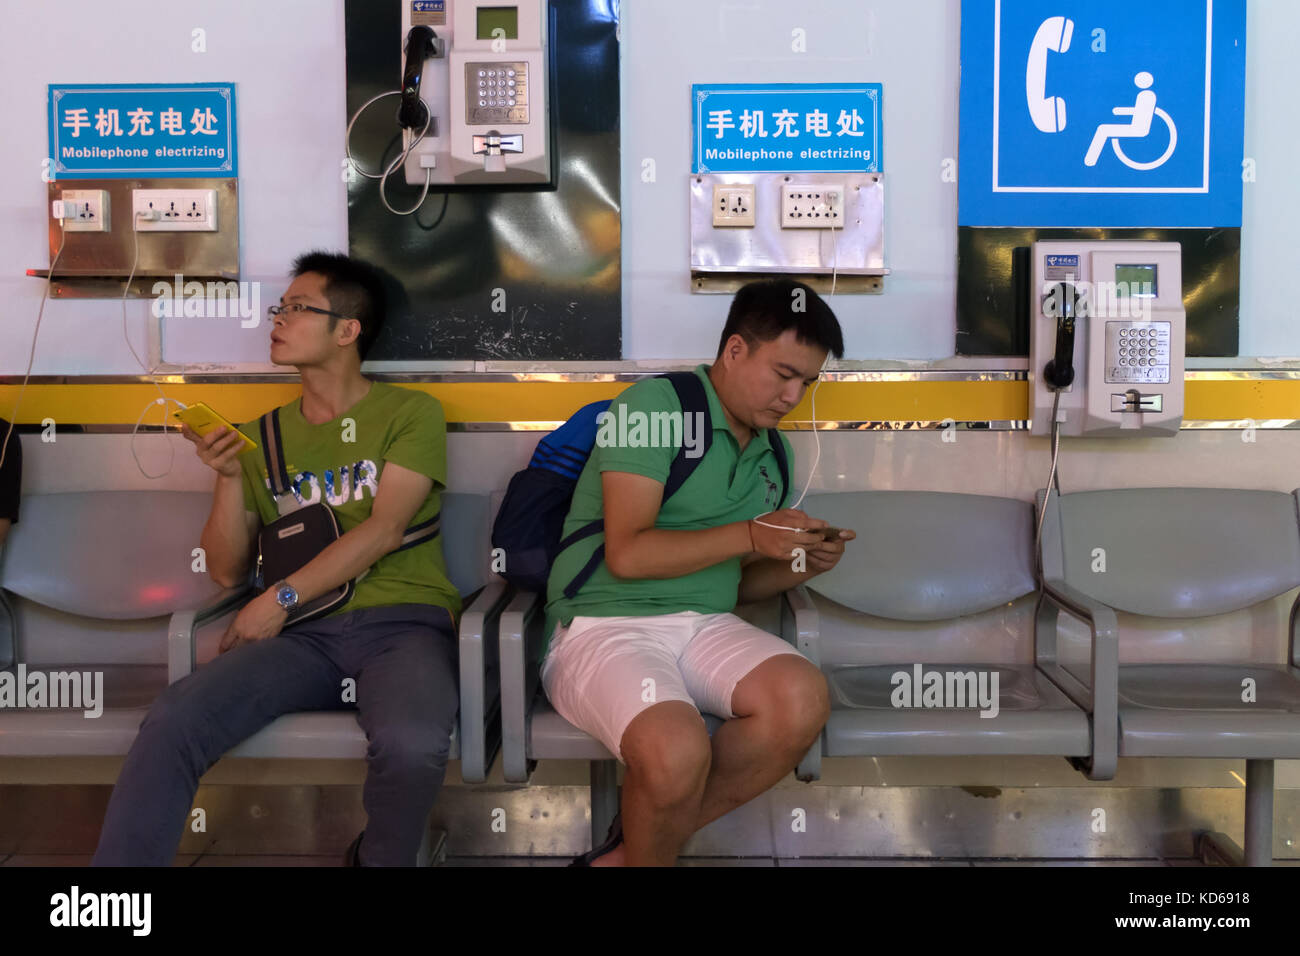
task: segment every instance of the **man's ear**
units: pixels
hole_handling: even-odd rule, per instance
[[[744,337],[737,333],[733,333],[724,345],[720,357],[725,359],[730,362],[746,357],[749,351],[749,347]]]
[[[359,320],[355,319],[340,319],[339,324],[345,327],[342,338],[338,343],[340,347],[346,348],[359,339],[361,328],[361,324]],[[351,330],[355,326],[355,333]]]

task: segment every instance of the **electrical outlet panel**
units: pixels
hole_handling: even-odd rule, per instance
[[[110,232],[110,203],[107,190],[65,190],[59,195],[65,205],[65,217],[63,221],[63,229],[67,232]]]
[[[137,189],[132,191],[132,212],[135,228],[139,231],[194,231],[213,232],[218,231],[216,189]],[[137,214],[158,211],[159,219],[144,219]]]
[[[713,214],[712,219],[714,227],[756,227],[755,204],[755,186],[751,184],[725,185],[720,184],[713,187]]]
[[[845,187],[839,184],[817,183],[783,184],[781,192],[781,228],[815,228],[820,229],[833,228],[844,229],[844,203]]]

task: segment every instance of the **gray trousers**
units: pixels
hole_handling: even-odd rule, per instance
[[[459,700],[456,638],[447,609],[430,605],[408,604],[363,609],[291,626],[275,637],[238,646],[167,688],[153,704],[126,758],[110,800],[93,866],[170,865],[175,857],[201,776],[226,752],[285,713],[355,708],[368,742],[363,802],[368,820],[359,856],[364,865],[414,866],[428,816],[443,781]],[[355,678],[355,704],[343,702],[344,678]]]

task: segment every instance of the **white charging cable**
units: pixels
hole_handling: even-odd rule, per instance
[[[425,137],[432,120],[432,114],[427,105],[421,101],[425,114],[425,122],[419,133],[389,166],[381,173],[375,174],[367,172],[361,168],[351,153],[350,144],[353,127],[358,118],[370,105],[388,96],[402,96],[402,90],[393,90],[374,96],[360,107],[350,119],[345,132],[345,151],[349,162],[360,175],[369,179],[378,179],[381,202],[392,213],[400,216],[413,215],[421,206],[427,197],[431,183],[432,169],[427,167],[425,182],[418,201],[408,210],[396,210],[388,201],[386,195],[386,186],[388,178],[396,169],[404,164],[408,156]]]
[[[156,369],[148,367],[131,342],[127,327],[127,301],[138,265],[140,248],[138,220],[157,221],[162,217],[157,210],[136,211],[131,220],[134,237],[134,250],[132,266],[125,285],[121,303],[123,319],[122,329],[124,340],[143,371],[151,377],[160,397],[149,402],[142,411],[133,428],[130,443],[130,449],[138,469],[146,478],[157,479],[169,476],[174,465],[175,448],[171,430],[166,428],[165,417],[164,423],[169,451],[169,463],[166,472],[151,475],[143,466],[136,450],[136,437],[144,418],[152,407],[161,405],[164,409],[169,402],[183,409],[184,405],[178,401],[167,397],[157,379]]]
[[[810,395],[811,414],[815,448],[814,459],[804,487],[795,503],[789,507],[797,510],[809,490],[820,460],[820,439],[815,406],[816,393],[822,381],[822,375],[831,356],[828,350]],[[838,251],[835,226],[829,228],[833,243],[832,283],[830,297],[834,298],[836,286]],[[779,530],[801,532],[807,529],[793,528],[773,524],[759,520],[765,515],[775,513],[768,511],[753,519],[754,523]]]
[[[0,469],[3,465],[9,441],[16,423],[17,415],[30,376],[44,308],[52,285],[52,279],[66,243],[66,231],[64,227],[64,212],[68,209],[62,201],[55,201],[54,217],[59,224],[61,232],[60,244],[51,262],[38,311],[28,362],[23,381],[18,394],[4,442],[0,444]]]

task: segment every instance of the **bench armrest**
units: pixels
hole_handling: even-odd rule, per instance
[[[539,593],[523,591],[515,594],[501,617],[500,632],[502,747],[504,776],[507,782],[526,782],[528,778],[527,743],[527,724],[529,711],[536,693],[539,680],[538,668],[545,617],[545,597]]]
[[[781,593],[781,619],[780,636],[798,650],[811,662],[820,667],[821,663],[820,646],[820,622],[818,610],[806,587],[801,585]]]
[[[174,683],[193,672],[195,665],[195,636],[198,628],[244,605],[254,595],[251,582],[221,591],[212,603],[198,610],[176,611],[170,618],[168,633],[168,684]]]
[[[819,613],[806,587],[802,585],[781,593],[781,619],[780,636],[792,645],[815,666],[821,667]],[[796,776],[799,780],[807,782],[819,779],[822,750],[822,738],[820,734],[795,769]]]
[[[489,739],[490,722],[499,712],[499,683],[490,680],[490,674],[495,668],[495,638],[500,616],[506,604],[507,584],[497,577],[489,582],[470,605],[463,610],[458,635],[460,690],[460,752],[462,779],[468,783],[480,783],[485,780],[498,743],[497,738]]]
[[[1117,707],[1118,685],[1118,628],[1116,611],[1057,578],[1043,581],[1042,599],[1051,604],[1047,614],[1039,612],[1035,620],[1035,647],[1036,661],[1072,700],[1089,713],[1092,731],[1092,756],[1083,766],[1090,779],[1113,779],[1116,770],[1119,732]],[[1085,687],[1057,664],[1057,620],[1061,609],[1088,623],[1091,634],[1091,662],[1090,687]]]

